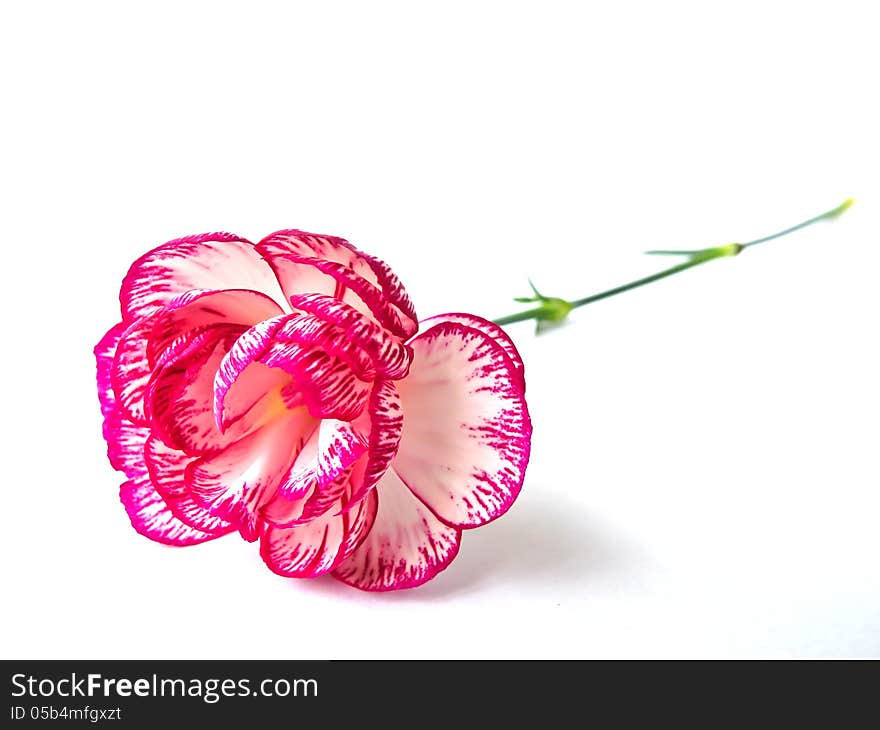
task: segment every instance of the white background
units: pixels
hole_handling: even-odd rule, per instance
[[[880,58],[870,3],[332,3],[158,3],[8,2],[0,10],[0,205],[2,216],[3,561],[0,648],[4,658],[167,658],[880,656],[877,285],[880,262],[877,82]],[[128,525],[101,439],[91,348],[117,317],[116,290],[130,262],[146,249],[179,235],[221,229],[257,238],[284,226],[342,235],[389,262],[404,280],[422,316],[455,309],[496,317],[516,310],[509,297],[527,293],[526,275],[552,295],[581,297],[670,263],[639,253],[655,246],[698,247],[761,236],[828,209],[852,195],[859,203],[841,219],[577,312],[569,326],[536,339],[529,323],[510,327],[526,364],[535,441],[523,494],[508,516],[465,536],[460,558],[431,584],[410,592],[370,596],[327,580],[287,581],[265,570],[255,548],[234,537],[187,549],[169,549],[141,538]]]

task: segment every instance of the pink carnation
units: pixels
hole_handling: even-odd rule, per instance
[[[388,266],[337,238],[288,229],[270,235],[256,245],[231,234],[207,234],[175,240],[153,250],[134,263],[120,288],[122,319],[96,346],[98,388],[110,463],[125,474],[120,497],[136,531],[154,540],[179,547],[203,542],[237,531],[248,542],[260,541],[260,553],[271,570],[283,576],[303,578],[328,574],[364,590],[387,590],[419,586],[445,568],[458,552],[462,530],[483,525],[505,513],[520,492],[529,455],[531,431],[521,359],[506,333],[487,320],[468,314],[444,314],[419,323],[407,292]]]

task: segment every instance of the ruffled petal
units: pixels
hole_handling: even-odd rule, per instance
[[[123,318],[127,322],[157,311],[177,295],[190,290],[249,289],[263,293],[285,307],[285,300],[277,281],[271,270],[255,250],[253,244],[243,238],[227,233],[208,233],[173,240],[148,252],[133,264],[123,282],[120,293]]]
[[[344,332],[346,338],[370,356],[376,372],[383,377],[391,379],[400,379],[406,377],[412,358],[411,348],[377,324],[373,320],[341,300],[321,294],[290,295],[290,301],[293,308],[312,314],[327,322],[331,323]]]
[[[293,526],[311,521],[332,510],[331,515],[346,511],[351,503],[350,498],[353,486],[361,483],[367,460],[363,456],[345,469],[333,480],[328,479],[316,485],[315,489],[296,504],[294,510],[287,513],[294,518],[289,518],[284,522],[278,520],[274,521],[280,526]],[[343,501],[338,501],[344,497]]]
[[[372,377],[372,368],[368,358],[335,327],[311,315],[290,315],[278,329],[260,361],[270,367],[281,368],[292,376],[296,386],[295,392],[300,392],[311,413],[317,418],[351,420],[361,413],[366,404]]]
[[[369,498],[378,497],[377,512],[370,531],[348,559],[341,563],[333,573],[334,577],[349,585],[368,591],[384,591],[415,587],[429,580],[449,565],[458,552],[461,531],[439,521],[424,504],[414,496],[393,470],[389,470]]]
[[[254,362],[287,373],[291,382],[281,390],[281,397],[290,408],[304,403],[315,418],[350,420],[362,412],[367,402],[370,384],[358,376],[368,377],[371,366],[369,359],[350,342],[345,340],[344,334],[332,325],[308,314],[294,314],[266,320],[247,331],[238,339],[220,365],[215,381],[215,416],[222,425],[229,421],[226,400],[232,386]]]
[[[152,436],[147,439],[144,449],[144,458],[151,482],[174,516],[189,526],[206,533],[226,534],[236,529],[228,521],[210,513],[205,507],[198,503],[186,487],[185,478],[185,469],[195,459],[167,446],[158,437]]]
[[[337,480],[366,450],[366,444],[359,437],[349,423],[328,419],[321,421],[301,450],[279,490],[279,497],[296,499],[313,493],[324,485]]]
[[[136,425],[119,417],[111,417],[106,423],[105,436],[108,446],[108,457],[111,464],[115,469],[122,472],[129,478],[139,478],[144,474],[146,469],[143,456],[143,448],[150,432],[148,428]]]
[[[120,486],[120,499],[136,531],[153,540],[170,545],[183,546],[201,543],[219,536],[224,532],[207,533],[180,520],[155,488],[145,456],[146,445],[150,437],[149,428],[138,426],[126,420],[117,405],[111,382],[111,372],[118,342],[125,326],[120,324],[110,330],[95,348],[99,396],[104,417],[103,433],[108,445],[108,456],[114,468],[124,472],[129,479]]]
[[[332,420],[322,420],[314,429],[306,441],[280,485],[273,501],[265,507],[263,514],[268,521],[279,526],[289,526],[310,521],[332,507],[342,494],[342,487],[347,485],[351,477],[353,466],[367,450],[367,444],[354,429],[350,423]]]
[[[255,324],[283,313],[279,305],[265,294],[250,290],[230,290],[215,291],[195,290],[185,292],[171,299],[156,317],[154,327],[150,333],[147,351],[149,363],[155,364],[169,347],[178,343],[181,337],[190,336],[218,326],[241,327],[239,334]]]
[[[376,503],[375,494],[364,500],[353,509],[340,514],[340,505],[307,523],[293,527],[268,526],[261,539],[261,557],[273,572],[286,577],[308,578],[323,575],[333,570],[349,557],[370,529],[376,514]]]
[[[120,338],[125,329],[125,325],[120,323],[106,333],[94,350],[96,359],[98,392],[103,418],[102,432],[107,445],[108,458],[114,468],[125,473],[128,478],[136,478],[144,474],[143,445],[149,434],[149,428],[129,422],[120,411],[112,385],[112,372],[115,355]]]
[[[252,541],[257,539],[262,522],[260,514],[262,507],[271,500],[304,441],[304,426],[313,422],[303,408],[272,421],[257,431],[229,446],[220,453],[196,459],[186,467],[185,476],[186,489],[209,514],[235,524],[245,540]]]
[[[144,396],[153,370],[148,357],[148,347],[149,337],[157,320],[155,315],[137,319],[129,323],[121,335],[116,350],[111,375],[112,388],[116,397],[116,403],[126,419],[141,425],[148,425],[146,420]]]
[[[98,395],[102,414],[105,420],[117,409],[115,394],[112,385],[112,371],[116,352],[119,341],[126,328],[125,324],[120,322],[109,330],[94,348],[94,354],[96,361]]]
[[[418,323],[411,300],[399,280],[384,263],[359,251],[342,238],[318,235],[296,230],[285,230],[270,234],[257,245],[257,249],[266,259],[275,272],[286,296],[307,293],[331,295],[348,303],[358,310],[375,318],[384,327],[401,337],[409,337],[417,331]]]
[[[179,363],[157,369],[151,381],[146,393],[147,415],[155,434],[161,437],[166,444],[194,456],[217,452],[247,435],[276,414],[272,405],[281,395],[267,391],[252,395],[248,409],[237,414],[223,431],[218,428],[214,414],[214,382],[216,373],[236,335],[223,333],[230,326],[220,326],[199,336],[206,339],[199,351],[193,351],[194,343],[188,356]]]
[[[133,526],[138,533],[160,543],[177,546],[186,546],[201,543],[219,537],[221,533],[204,533],[182,522],[171,511],[148,478],[143,477],[126,481],[120,488],[120,499],[126,510]]]
[[[530,450],[531,425],[519,374],[504,349],[496,341],[479,330],[457,323],[447,322],[433,327],[413,340],[414,358],[409,377],[399,384],[404,416],[403,434],[393,468],[414,493],[442,520],[451,525],[466,528],[482,525],[503,514],[515,500],[522,486]]]
[[[354,488],[351,500],[355,504],[375,487],[386,472],[397,454],[404,425],[404,415],[398,390],[394,382],[387,380],[376,383],[371,393],[368,407],[365,413],[353,423],[354,428],[368,443],[367,459],[361,477],[353,479]]]
[[[477,330],[490,337],[502,348],[509,359],[511,367],[516,374],[518,382],[524,393],[526,387],[524,375],[524,366],[516,346],[508,335],[501,327],[490,321],[475,315],[464,313],[448,313],[434,316],[421,321],[420,325],[425,332],[438,324],[449,322],[460,324]]]

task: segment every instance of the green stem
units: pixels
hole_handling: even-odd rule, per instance
[[[738,243],[707,250],[701,252],[701,256],[692,256],[684,262],[654,274],[620,286],[571,302],[573,308],[583,306],[651,283],[694,267],[720,257],[737,255],[742,248]]]
[[[534,319],[538,321],[539,326],[543,323],[561,322],[571,310],[654,282],[695,267],[718,258],[736,256],[748,247],[776,239],[821,221],[836,218],[848,209],[854,201],[849,199],[833,209],[776,233],[744,243],[733,243],[710,248],[689,251],[675,250],[649,251],[648,254],[667,255],[680,255],[688,257],[684,262],[653,274],[593,295],[571,301],[540,295],[532,284],[535,296],[530,298],[521,298],[517,301],[540,303],[537,307],[495,319],[495,324],[504,325]]]
[[[774,234],[750,241],[746,243],[742,244],[743,248],[749,247],[776,239],[824,220],[833,219],[841,215],[853,205],[854,199],[850,198],[843,202],[842,204],[831,210]]]

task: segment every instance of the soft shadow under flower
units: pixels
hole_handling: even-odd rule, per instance
[[[302,588],[333,597],[374,602],[433,602],[451,599],[507,584],[525,597],[531,593],[546,596],[555,589],[572,583],[587,584],[591,579],[610,572],[629,571],[633,563],[632,547],[609,533],[608,529],[556,495],[550,495],[538,485],[532,485],[513,508],[503,517],[479,530],[464,531],[463,549],[454,563],[431,582],[403,593],[370,594],[347,591],[335,581],[325,579],[306,581]]]

